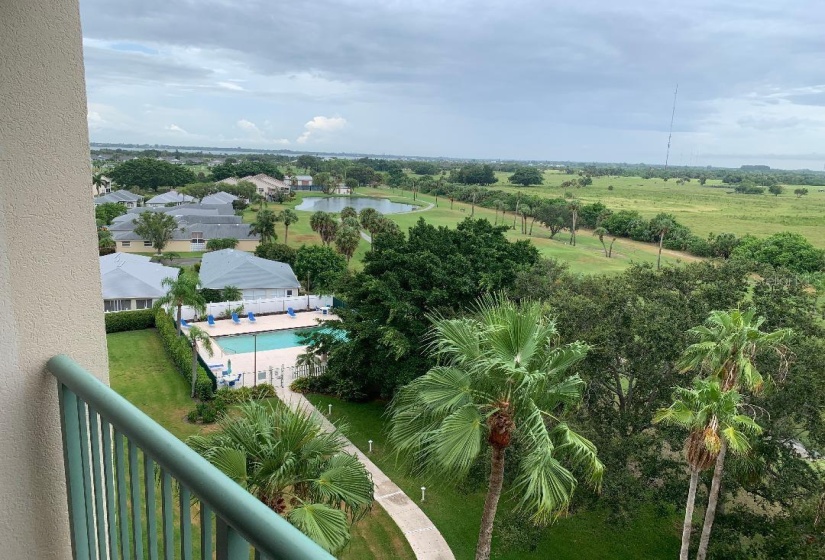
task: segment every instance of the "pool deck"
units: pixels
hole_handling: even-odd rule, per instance
[[[244,353],[236,353],[224,352],[214,338],[229,335],[248,334],[260,332],[310,327],[317,326],[320,321],[338,319],[334,314],[324,315],[315,311],[297,312],[295,319],[286,314],[280,314],[256,317],[256,323],[251,323],[243,317],[240,325],[236,325],[231,319],[215,321],[215,326],[211,327],[205,322],[192,323],[207,333],[212,339],[213,356],[209,356],[201,344],[197,345],[199,353],[207,364],[223,363],[225,367],[230,359],[233,373],[244,373],[239,385],[244,386],[251,386],[255,384],[254,371],[269,371],[270,367],[278,371],[283,367],[289,367],[294,365],[299,354],[304,352],[305,346],[300,346],[274,350],[263,351]],[[280,384],[278,379],[266,379],[267,383]],[[285,379],[285,383],[289,383],[292,379]]]

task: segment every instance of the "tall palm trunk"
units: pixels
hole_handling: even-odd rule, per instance
[[[288,244],[288,227],[290,226],[285,226],[285,230],[284,243],[285,245]]]
[[[609,250],[608,253],[608,258],[611,258],[612,256],[612,251],[614,242],[615,244],[616,238],[617,237],[614,237],[610,244]]]
[[[661,266],[661,257],[663,242],[664,237],[664,233],[660,234],[657,261],[657,270],[659,270]]]
[[[504,476],[504,470],[505,448],[493,445],[492,450],[491,472],[489,482],[488,492],[485,500],[479,536],[476,552],[475,560],[489,560],[491,551],[491,542],[495,516],[502,489]]]
[[[715,516],[720,490],[721,481],[727,447],[727,443],[723,439],[718,457],[717,456],[708,502],[708,506],[705,515],[704,522],[699,547],[697,554],[697,560],[706,560],[710,536]]]
[[[196,384],[197,374],[197,364],[198,366],[197,357],[197,347],[195,341],[192,344],[192,364],[191,387],[191,398],[195,397]]]
[[[680,560],[688,560],[691,535],[692,531],[692,521],[695,503],[695,499],[699,475],[699,471],[691,466],[691,471],[689,489],[685,511],[685,516],[683,526],[681,547],[680,552]]]
[[[179,302],[177,306],[177,333],[180,337],[182,330],[181,322],[182,318],[182,302]]]

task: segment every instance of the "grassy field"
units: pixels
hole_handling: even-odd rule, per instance
[[[369,439],[373,440],[372,460],[411,497],[420,498],[420,486],[428,487],[426,502],[418,503],[443,534],[458,560],[473,559],[484,498],[484,488],[462,491],[453,485],[440,484],[437,480],[416,478],[407,475],[397,464],[393,455],[386,450],[384,427],[384,406],[380,403],[356,404],[321,395],[309,395],[309,400],[320,410],[326,411],[329,404],[333,405],[331,419],[345,424],[344,431],[353,443],[367,453]],[[621,560],[634,560],[642,558],[650,560],[674,558],[677,554],[679,546],[678,530],[680,526],[678,513],[664,517],[645,511],[639,513],[629,525],[618,527],[608,521],[604,511],[586,511],[563,519],[544,531],[536,551],[530,552],[503,546],[498,535],[493,536],[493,558],[500,560],[538,559],[575,560],[582,558]],[[505,496],[500,505],[497,517],[499,522],[506,518],[512,506]]]
[[[214,429],[214,425],[205,427],[191,424],[185,420],[185,415],[193,406],[187,383],[176,371],[166,356],[159,338],[154,329],[111,334],[107,336],[110,370],[110,384],[112,388],[180,439]],[[374,558],[380,560],[412,560],[414,555],[402,533],[380,505],[376,504],[370,514],[352,527],[352,541],[339,558],[346,560],[358,560],[366,558]],[[192,541],[199,551],[199,545],[196,538]]]
[[[589,230],[580,230],[577,234],[577,246],[569,246],[569,234],[563,231],[550,240],[548,230],[535,222],[531,235],[522,235],[519,229],[511,229],[505,234],[510,240],[528,239],[537,247],[543,256],[555,258],[567,262],[572,272],[591,273],[603,273],[618,272],[625,269],[633,262],[644,262],[655,263],[657,250],[654,245],[620,239],[615,242],[612,259],[606,258],[601,243]],[[416,202],[434,206],[428,210],[388,216],[405,231],[422,218],[433,225],[453,227],[473,213],[472,205],[454,201],[451,210],[449,200],[442,198],[437,200],[433,196],[417,194]],[[361,189],[360,194],[387,197],[394,201],[412,203],[412,193],[398,190],[382,189]],[[492,223],[502,223],[512,226],[514,217],[511,212],[504,215],[493,210],[476,206],[474,218],[486,218]],[[694,256],[674,251],[663,251],[663,264],[697,260]]]
[[[646,217],[651,217],[660,212],[672,213],[682,223],[702,237],[712,233],[730,232],[740,235],[750,234],[764,236],[783,231],[792,231],[806,236],[814,245],[825,248],[825,237],[822,233],[825,222],[825,191],[825,187],[808,186],[809,194],[799,199],[792,193],[797,186],[785,186],[785,193],[777,197],[769,194],[759,195],[740,195],[731,192],[732,188],[724,185],[718,180],[709,180],[706,186],[702,186],[695,180],[679,186],[675,180],[645,179],[638,177],[593,177],[593,184],[584,188],[560,189],[561,183],[576,176],[548,170],[544,176],[544,185],[532,187],[516,187],[506,182],[511,173],[496,172],[498,183],[491,188],[551,197],[561,197],[567,189],[585,203],[600,201],[612,210],[636,210]]]

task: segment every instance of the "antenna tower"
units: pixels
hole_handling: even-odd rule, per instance
[[[672,133],[675,114],[677,94],[678,94],[678,82],[674,93],[674,97],[670,125],[666,156],[665,167],[665,171],[668,167],[669,155],[671,144]]]

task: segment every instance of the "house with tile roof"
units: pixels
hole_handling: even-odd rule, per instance
[[[177,278],[180,269],[153,263],[149,257],[118,252],[99,257],[104,312],[112,312],[143,309],[151,308],[155,301],[164,296],[168,290],[161,284],[165,278]]]
[[[227,249],[206,253],[203,257],[199,275],[204,288],[221,290],[228,286],[234,286],[241,290],[245,301],[298,295],[300,284],[291,267],[287,264],[257,257],[249,253],[231,249]]]

